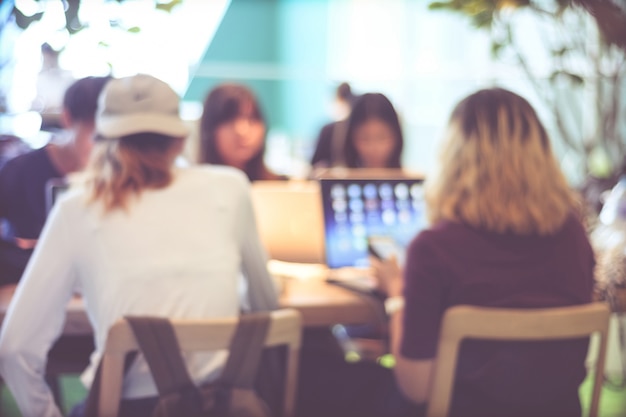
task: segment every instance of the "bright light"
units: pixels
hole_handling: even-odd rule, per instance
[[[17,37],[14,48],[12,75],[5,86],[9,111],[18,113],[31,110],[41,66],[40,46],[46,42],[59,52],[59,71],[69,72],[75,79],[90,76],[112,75],[118,77],[133,75],[140,72],[153,75],[170,84],[181,96],[189,84],[190,70],[202,56],[224,13],[229,4],[230,0],[187,0],[172,9],[171,13],[156,8],[153,0],[130,0],[119,3],[105,0],[82,1],[78,17],[85,28],[71,36],[65,28],[66,23],[62,0],[47,0],[39,2],[32,0],[17,0],[16,5],[24,15],[30,16],[43,11],[42,19],[33,23]],[[140,31],[128,31],[137,26]]]
[[[40,4],[33,0],[15,0],[15,7],[23,14],[27,17],[31,17],[37,13],[41,11]]]

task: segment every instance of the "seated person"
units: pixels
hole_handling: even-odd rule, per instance
[[[237,168],[246,173],[250,181],[288,179],[284,176],[278,175],[273,172],[265,165],[264,158],[266,142],[267,125],[259,103],[252,91],[243,85],[235,84],[223,84],[214,88],[206,97],[200,122],[200,138],[201,144],[200,161],[206,163],[231,166]]]
[[[404,141],[402,131],[397,114],[391,102],[381,93],[368,93],[359,97],[355,104],[349,117],[344,148],[345,167],[350,168],[401,168],[401,159]]]
[[[266,255],[258,237],[247,179],[240,171],[227,167],[202,166],[176,169],[174,162],[188,134],[188,127],[179,116],[179,98],[167,84],[151,76],[137,75],[110,81],[102,93],[96,123],[96,143],[85,183],[66,194],[55,204],[4,320],[0,337],[0,374],[13,395],[22,414],[26,416],[62,416],[43,378],[48,349],[62,331],[67,302],[76,288],[80,288],[93,329],[96,349],[90,366],[81,377],[85,385],[90,386],[111,325],[125,315],[147,315],[176,318],[236,317],[240,310],[238,284],[241,271],[248,281],[248,302],[252,311],[268,311],[278,307],[277,295],[266,267]],[[156,403],[156,388],[145,363],[138,359],[127,371],[122,394],[121,416],[149,414]],[[190,373],[197,383],[215,379],[224,363],[225,354],[208,352],[187,356]]]
[[[20,137],[9,134],[0,134],[0,169],[8,161],[24,153],[26,153],[32,150],[29,145],[25,142]]]
[[[404,142],[403,135],[398,116],[392,104],[385,95],[378,93],[367,93],[360,96],[356,101],[347,122],[346,140],[344,146],[344,159],[346,167],[352,169],[367,169],[376,170],[401,169],[401,158]],[[370,326],[352,326],[336,326],[336,334],[348,347],[355,342],[348,339],[352,338],[364,337],[370,339],[386,338],[384,332]],[[327,175],[333,171],[317,171],[320,176]]]
[[[347,119],[354,104],[359,97],[352,92],[351,86],[348,83],[344,82],[337,87],[333,109],[336,120],[323,126],[317,138],[314,153],[311,159],[311,166],[316,170],[343,165],[343,150],[347,126]]]
[[[431,225],[414,239],[408,250],[403,276],[393,261],[375,263],[382,286],[397,308],[389,308],[391,344],[396,360],[394,372],[401,391],[416,404],[428,400],[441,320],[446,309],[459,304],[517,308],[546,308],[590,303],[592,295],[594,256],[585,232],[577,217],[573,195],[552,153],[547,133],[530,104],[520,96],[499,87],[479,91],[462,100],[452,112],[437,169],[426,180],[425,193]],[[581,416],[578,388],[586,376],[585,361],[588,343],[587,339],[542,343],[467,341],[462,347],[450,411],[450,416]]]
[[[64,137],[57,137],[44,147],[18,156],[5,163],[0,170],[0,219],[4,225],[0,230],[0,284],[16,283],[20,278],[31,255],[47,216],[46,197],[46,185],[50,179],[64,177],[69,174],[83,169],[91,152],[94,121],[98,97],[104,85],[109,81],[109,77],[87,77],[77,81],[70,86],[64,94],[62,120],[65,128]]]

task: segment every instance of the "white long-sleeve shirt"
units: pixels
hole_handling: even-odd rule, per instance
[[[84,190],[71,191],[56,204],[45,226],[35,251],[19,284],[4,321],[0,338],[0,373],[13,394],[24,417],[62,416],[43,378],[47,352],[62,331],[67,303],[77,289],[83,294],[86,310],[94,331],[96,349],[82,379],[88,387],[104,347],[109,327],[123,315],[151,315],[175,318],[197,318],[235,316],[239,313],[238,283],[241,272],[247,278],[249,307],[254,311],[276,309],[278,304],[276,293],[266,267],[266,255],[258,236],[249,191],[249,183],[243,174],[231,168],[203,166],[176,170],[173,183],[165,189],[146,190],[132,203],[127,211],[117,210],[103,215],[99,204],[87,205]],[[123,394],[126,398],[156,395],[156,389],[144,361],[136,361],[125,378]],[[225,352],[195,355],[187,360],[192,377],[197,381],[214,378],[225,358]]]

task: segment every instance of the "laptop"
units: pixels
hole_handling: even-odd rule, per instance
[[[68,190],[71,184],[66,179],[62,178],[52,178],[46,182],[45,188],[46,196],[46,212],[49,213],[53,206],[60,196]]]
[[[324,252],[322,206],[318,181],[292,180],[288,181],[255,181],[251,187],[252,200],[260,236],[271,259],[289,262],[306,263],[324,263]]]
[[[344,284],[348,286],[354,284],[355,289],[370,291],[374,283],[368,271],[370,256],[373,248],[369,244],[375,241],[392,242],[397,249],[397,257],[401,263],[408,244],[427,224],[425,203],[423,193],[423,178],[412,177],[397,178],[321,178],[320,183],[323,207],[325,260],[330,271],[328,281]]]
[[[319,171],[316,175],[316,179],[406,179],[423,179],[424,177],[422,172],[400,168],[359,168],[333,167]]]

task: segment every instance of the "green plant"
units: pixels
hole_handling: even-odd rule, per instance
[[[58,35],[66,33],[67,37],[61,37],[65,42],[89,27],[90,23],[81,21],[81,7],[85,5],[91,6],[96,3],[104,4],[108,2],[126,3],[130,5],[138,0],[55,0],[25,0],[21,1],[11,0],[0,0],[0,73],[4,73],[4,77],[0,77],[0,114],[9,111],[7,103],[7,92],[11,83],[9,74],[13,71],[14,58],[15,54],[13,50],[15,45],[11,40],[16,38],[15,33],[29,30],[33,24],[42,20],[52,7],[62,3],[65,19],[65,25],[54,29]],[[107,50],[110,46],[108,35],[114,32],[118,33],[133,34],[141,33],[142,29],[139,25],[128,24],[122,19],[101,14],[98,17],[113,30],[97,39],[93,47],[102,50]],[[152,4],[155,10],[159,10],[171,13],[173,9],[182,4],[184,0],[152,0]],[[58,53],[66,45],[51,45],[54,53]],[[105,62],[112,68],[111,62]]]
[[[567,152],[574,153],[583,163],[579,177],[593,176],[612,179],[623,169],[626,162],[626,110],[624,100],[626,96],[626,2],[622,0],[448,0],[431,2],[429,9],[451,11],[466,16],[477,29],[488,31],[491,38],[491,52],[497,58],[511,62],[519,67],[535,90],[539,98],[554,117],[553,121],[560,140]],[[528,36],[528,18],[544,25],[543,54],[549,64],[548,72],[537,70],[530,53],[524,50],[524,38]]]
[[[63,0],[65,6],[66,28],[69,34],[75,34],[85,27],[79,18],[79,12],[81,4],[81,0]],[[34,13],[25,14],[23,10],[14,4],[12,13],[15,19],[16,24],[22,29],[27,29],[33,22],[38,21],[43,17],[44,11],[40,9]],[[153,0],[155,9],[163,10],[167,12],[171,12],[173,8],[182,3],[183,0],[175,0],[165,1]],[[131,32],[137,32],[141,29],[137,27],[125,28]],[[34,0],[35,3],[41,4],[49,0]],[[120,3],[130,0],[114,0]],[[112,25],[116,25],[116,22],[111,22]]]

